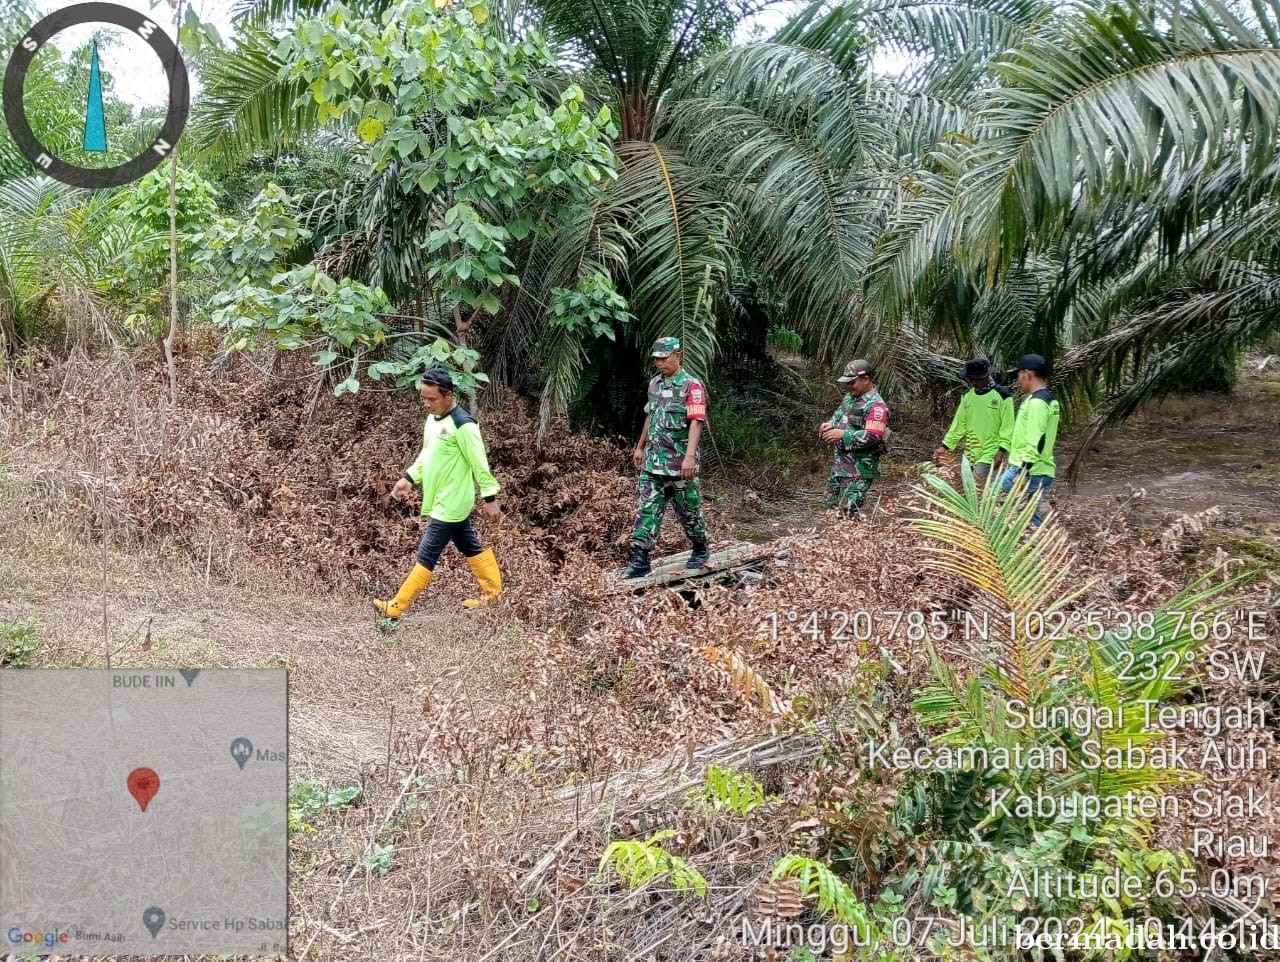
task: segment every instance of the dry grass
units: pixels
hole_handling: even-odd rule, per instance
[[[0,458],[24,480],[21,505],[30,519],[54,519],[70,535],[142,548],[204,574],[236,582],[249,559],[308,580],[313,586],[378,591],[400,583],[402,558],[410,557],[423,528],[416,507],[390,501],[390,488],[420,449],[423,411],[412,395],[368,392],[340,401],[314,389],[313,372],[300,358],[283,361],[279,374],[268,379],[244,363],[211,377],[197,358],[180,359],[181,387],[176,416],[170,409],[163,372],[156,364],[138,365],[127,354],[95,361],[77,353],[65,362],[47,362],[9,387],[14,402],[0,411]],[[556,424],[543,449],[534,447],[536,420],[520,399],[502,393],[479,414],[507,512],[496,530],[481,528],[481,538],[525,540],[558,566],[575,553],[624,562],[635,494],[628,448],[570,434],[564,421]],[[728,530],[732,524],[711,488],[706,513],[713,531]],[[664,529],[664,545],[682,543],[677,524]]]
[[[777,644],[760,644],[759,617],[769,611],[898,607],[927,609],[964,603],[955,584],[917,569],[915,537],[893,514],[876,524],[828,530],[821,541],[796,539],[776,583],[745,592],[713,587],[692,610],[672,592],[606,601],[575,595],[573,580],[551,576],[534,591],[550,603],[511,600],[488,611],[449,614],[425,605],[387,641],[363,616],[364,598],[284,585],[274,589],[221,584],[124,552],[108,552],[108,632],[115,664],[291,668],[291,775],[363,787],[361,804],[333,815],[292,841],[291,942],[295,959],[747,959],[732,943],[753,891],[779,855],[817,842],[802,816],[816,800],[817,786],[801,775],[824,741],[785,727],[774,737],[777,717],[753,707],[725,672],[699,653],[699,642],[712,639],[740,653],[778,696],[797,706],[802,694],[816,705],[833,696],[831,668],[876,660],[849,643],[792,636]],[[92,547],[65,542],[47,552],[49,529],[25,523],[0,551],[0,572],[17,590],[0,605],[0,619],[39,618],[43,664],[102,664],[101,571]],[[704,872],[712,888],[706,901],[652,886],[633,892],[590,880],[611,837],[645,837],[661,826],[680,830],[672,847]],[[1081,566],[1101,579],[1088,604],[1149,605],[1173,590],[1177,558],[1156,540]],[[746,818],[703,814],[683,797],[712,761],[748,768],[783,799]],[[907,672],[887,678],[893,717],[904,729],[912,723],[905,706],[924,672],[920,654],[898,642],[891,653]],[[391,846],[388,873],[361,866],[374,845]],[[587,611],[570,634],[561,601],[574,598]],[[385,769],[390,709],[395,706],[390,773]],[[543,613],[514,621],[514,610]]]
[[[291,841],[291,949],[296,960],[725,960],[750,957],[732,943],[757,883],[785,851],[821,852],[825,830],[810,817],[821,797],[850,797],[859,787],[822,781],[809,763],[820,750],[847,751],[852,735],[827,721],[862,704],[847,688],[859,676],[880,692],[879,718],[918,738],[908,703],[928,671],[922,650],[898,636],[886,654],[824,632],[817,640],[798,634],[788,612],[967,608],[972,599],[964,585],[920,566],[922,539],[906,524],[909,496],[886,496],[869,524],[817,524],[814,536],[791,536],[789,561],[760,586],[709,586],[691,604],[675,591],[605,598],[598,581],[631,514],[628,486],[608,447],[567,439],[559,453],[534,460],[519,443],[521,420],[493,434],[518,517],[488,535],[506,575],[508,595],[497,607],[462,613],[457,602],[473,588],[466,566],[452,553],[408,619],[389,637],[374,629],[366,587],[396,582],[412,548],[411,519],[387,517],[369,486],[398,463],[417,414],[353,425],[337,473],[306,478],[334,447],[317,442],[338,420],[236,419],[278,403],[243,382],[236,413],[191,407],[180,428],[162,426],[163,411],[127,382],[52,375],[5,428],[13,478],[1,479],[0,620],[37,618],[41,665],[115,666],[289,667],[291,775],[363,788],[360,804],[323,815]],[[1184,545],[1205,534],[1198,518],[1145,537],[1106,516],[1071,517],[1078,577],[1094,579],[1084,608],[1149,608],[1183,584]],[[631,892],[591,877],[612,838],[643,838],[666,826],[679,832],[668,846],[700,869],[711,885],[706,901],[651,885]],[[713,761],[751,770],[778,799],[744,817],[704,812],[684,796]],[[272,471],[296,471],[276,484],[309,484],[310,513],[276,492],[265,502],[214,497],[200,471],[209,457],[245,493]],[[761,709],[703,647],[731,652],[795,719]],[[179,531],[140,530],[127,491],[144,492],[149,510],[178,510]],[[297,426],[297,433],[278,457],[244,444]],[[1275,604],[1275,576],[1240,596],[1241,605]],[[205,528],[182,534],[183,519],[195,519],[233,553],[199,552]],[[371,546],[367,556],[342,554],[351,544],[345,517]],[[92,449],[88,440],[107,441],[79,477],[69,466]],[[334,515],[310,541],[299,540],[325,509]],[[783,632],[776,640],[763,628],[771,612],[780,614]],[[217,386],[198,382],[187,398],[217,394]],[[237,439],[229,453],[208,450],[218,437]],[[313,564],[326,550],[347,560],[330,566]],[[969,653],[943,645],[943,654],[961,665]],[[297,542],[282,552],[276,539],[285,532]],[[370,864],[382,845],[388,871]]]
[[[434,598],[426,599],[391,638],[378,631],[366,595],[316,591],[305,583],[291,584],[274,571],[243,570],[240,585],[212,579],[131,552],[108,550],[104,579],[101,547],[67,540],[58,529],[6,517],[6,537],[0,545],[0,621],[35,619],[42,646],[35,667],[107,667],[136,668],[198,665],[211,668],[286,668],[290,670],[291,724],[291,763],[296,773],[348,779],[372,773],[371,760],[385,759],[388,715],[393,706],[402,720],[416,712],[415,683],[452,664],[463,665],[478,685],[503,688],[502,660],[474,647],[477,630],[506,638],[490,612],[464,612],[459,601],[474,588],[464,564],[445,563]]]

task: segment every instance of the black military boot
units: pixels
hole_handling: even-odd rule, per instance
[[[631,579],[643,576],[651,572],[649,551],[642,547],[635,547],[631,558],[624,574],[624,579]]]
[[[696,540],[692,542],[692,550],[686,564],[686,569],[700,569],[707,565],[709,558],[709,550],[707,540]]]

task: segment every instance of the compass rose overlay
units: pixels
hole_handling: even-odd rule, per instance
[[[73,186],[85,188],[106,188],[120,186],[142,177],[169,156],[186,123],[189,111],[190,89],[186,68],[176,44],[155,22],[144,14],[113,3],[90,2],[73,5],[54,12],[37,23],[20,39],[10,58],[4,75],[3,108],[6,123],[19,149],[36,168],[51,177]],[[61,31],[75,25],[104,23],[118,26],[142,38],[154,51],[164,67],[169,89],[166,115],[158,135],[141,154],[115,167],[87,168],[69,163],[55,156],[40,141],[28,122],[23,101],[23,89],[27,71],[39,50]],[[101,120],[101,107],[91,94],[86,117],[86,149],[100,149],[96,129]],[[95,48],[93,68],[96,80],[97,62]]]

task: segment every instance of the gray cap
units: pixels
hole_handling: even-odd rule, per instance
[[[837,383],[846,383],[851,381],[863,374],[872,376],[873,370],[870,362],[864,359],[854,359],[846,367],[842,376],[837,379]]]

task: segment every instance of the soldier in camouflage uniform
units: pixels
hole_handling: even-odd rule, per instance
[[[833,467],[826,487],[824,505],[837,508],[848,517],[858,516],[873,479],[880,476],[880,458],[887,440],[889,409],[872,381],[872,368],[867,360],[857,359],[850,362],[838,382],[846,385],[846,396],[831,418],[819,427],[820,440],[834,445]]]
[[[700,511],[702,500],[698,471],[700,464],[699,442],[706,418],[707,400],[704,386],[681,369],[681,348],[678,338],[664,337],[653,343],[652,355],[659,374],[649,382],[645,422],[632,458],[638,471],[638,512],[632,534],[633,553],[625,574],[627,578],[639,577],[651,571],[649,556],[655,546],[667,506],[670,502],[693,548],[686,567],[693,570],[705,566],[709,558],[707,528]]]

